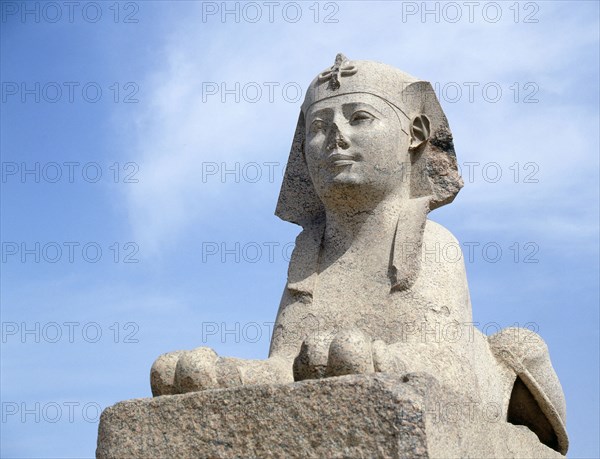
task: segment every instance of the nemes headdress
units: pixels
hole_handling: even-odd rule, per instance
[[[395,247],[402,247],[403,242],[416,243],[420,248],[427,212],[451,202],[463,185],[457,166],[452,137],[447,120],[431,85],[393,67],[373,61],[353,61],[338,53],[334,65],[316,76],[307,90],[296,128],[275,214],[282,219],[303,226],[304,230],[298,238],[295,251],[290,264],[289,279],[290,289],[297,283],[299,288],[311,294],[310,281],[304,277],[317,256],[307,248],[321,242],[325,209],[314,188],[303,154],[305,138],[305,116],[310,106],[319,101],[347,94],[370,94],[382,99],[393,107],[400,120],[401,129],[414,140],[419,147],[411,148],[410,187],[410,199],[406,206],[407,217],[400,215]],[[403,257],[402,264],[393,262],[392,289],[403,290],[411,286],[419,272],[420,254],[409,260]],[[422,218],[413,218],[418,213]]]
[[[303,155],[305,135],[305,115],[310,106],[319,101],[345,94],[369,94],[379,97],[394,107],[399,115],[403,131],[410,135],[417,134],[420,129],[427,129],[429,137],[424,146],[412,152],[411,163],[410,198],[428,197],[427,208],[431,210],[451,202],[464,184],[458,172],[452,137],[447,120],[430,83],[418,79],[393,67],[373,61],[351,61],[339,53],[333,66],[319,74],[311,83],[306,93],[297,125],[275,214],[284,220],[304,226],[324,214],[324,208],[313,187]],[[423,121],[428,122],[428,126],[422,126]],[[419,116],[418,123],[411,123]]]

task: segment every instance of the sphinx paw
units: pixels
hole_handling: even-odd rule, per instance
[[[329,347],[326,375],[327,377],[354,374],[363,374],[375,372],[373,358],[372,339],[361,331],[356,329],[351,329],[338,332],[333,339]]]
[[[180,356],[184,354],[187,351],[175,351],[160,355],[152,365],[150,373],[150,381],[152,393],[153,396],[169,395],[178,394],[174,383],[175,377],[175,369]]]
[[[187,351],[180,355],[176,365],[174,376],[174,386],[176,391],[180,394],[211,389],[219,387],[216,374],[216,365],[218,357],[215,351],[207,347],[200,347],[189,351]]]

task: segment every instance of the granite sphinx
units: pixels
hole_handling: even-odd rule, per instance
[[[452,245],[460,250],[458,242],[446,228],[428,219],[429,211],[452,202],[462,186],[450,127],[431,84],[387,65],[370,61],[349,60],[340,53],[332,66],[317,75],[308,88],[297,123],[275,215],[302,227],[289,265],[288,278],[276,318],[267,360],[247,360],[220,356],[207,347],[162,354],[151,368],[151,386],[154,397],[257,385],[285,385],[310,380],[313,386],[323,379],[353,375],[395,375],[424,374],[465,403],[480,407],[495,406],[502,423],[524,426],[536,435],[538,442],[564,455],[568,447],[565,398],[542,337],[525,328],[509,328],[487,337],[472,325],[472,310],[463,258],[451,259],[426,255],[436,248]]]

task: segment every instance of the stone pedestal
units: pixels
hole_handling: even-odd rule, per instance
[[[281,385],[259,385],[133,400],[118,403],[102,412],[99,429],[97,458],[265,458],[269,457],[294,458],[427,458],[431,457],[559,458],[565,457],[540,443],[536,435],[526,427],[512,425],[495,416],[495,408],[461,400],[438,384],[436,380],[425,374],[411,374],[403,376],[373,374],[346,376]]]

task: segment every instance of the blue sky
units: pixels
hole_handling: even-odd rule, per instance
[[[472,9],[464,2],[428,3],[426,13],[421,2],[279,2],[271,12],[263,2],[226,4],[232,12],[222,17],[222,2],[82,2],[71,11],[65,2],[1,2],[1,238],[2,242],[1,317],[1,457],[94,457],[99,410],[125,399],[150,396],[148,369],[161,352],[207,345],[224,355],[261,359],[267,355],[271,328],[285,281],[290,248],[299,229],[274,217],[274,209],[301,101],[300,91],[342,51],[350,58],[382,61],[435,84],[451,126],[466,185],[453,204],[432,212],[431,218],[450,229],[471,259],[466,262],[475,320],[487,334],[511,325],[533,327],[546,341],[566,395],[571,458],[599,458],[598,172],[599,142],[599,15],[597,2],[481,2]]]

